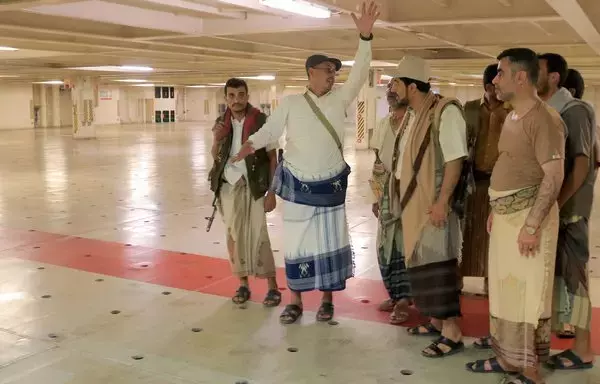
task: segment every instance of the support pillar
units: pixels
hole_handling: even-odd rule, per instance
[[[377,118],[376,113],[376,101],[377,97],[376,92],[377,78],[378,74],[374,69],[370,69],[368,79],[361,90],[357,99],[355,145],[355,149],[369,149],[369,141],[372,131],[375,127]]]
[[[47,88],[44,84],[40,84],[40,100],[39,123],[39,127],[44,128],[48,128],[48,118],[47,114],[49,103],[48,104]]]
[[[55,127],[61,127],[60,98],[60,85],[51,85],[52,101],[52,112],[51,117],[53,119],[49,122],[50,126]]]
[[[90,77],[81,77],[71,81],[65,81],[65,85],[71,88],[72,107],[73,115],[73,138],[78,139],[87,139],[96,138],[95,119],[95,114],[98,103],[97,87],[94,80]]]

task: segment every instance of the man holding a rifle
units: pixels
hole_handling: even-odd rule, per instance
[[[249,275],[268,280],[268,292],[263,302],[266,307],[274,307],[280,304],[281,296],[276,279],[276,271],[273,254],[267,228],[266,213],[275,209],[276,203],[275,194],[269,190],[274,172],[277,165],[276,144],[257,151],[242,162],[234,163],[229,161],[231,156],[237,154],[248,137],[259,130],[266,122],[267,116],[249,103],[248,86],[244,80],[233,78],[226,82],[224,89],[228,107],[224,116],[218,118],[213,129],[213,143],[211,151],[214,163],[209,175],[211,189],[215,194],[215,206],[219,211],[223,218],[227,232],[227,245],[232,271],[240,280],[240,286],[232,299],[235,304],[243,304],[249,300],[251,295],[248,280]]]

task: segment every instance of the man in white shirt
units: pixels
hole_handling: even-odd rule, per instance
[[[233,78],[227,81],[225,87],[225,97],[228,107],[223,117],[218,118],[213,129],[214,139],[211,152],[215,161],[209,176],[212,190],[218,198],[218,206],[227,230],[227,244],[232,271],[240,280],[240,285],[232,300],[237,304],[243,304],[250,299],[251,293],[247,277],[252,276],[268,279],[268,292],[263,302],[266,307],[278,306],[281,301],[281,294],[277,285],[274,258],[267,229],[266,214],[275,208],[276,200],[274,193],[269,190],[276,165],[276,146],[272,145],[257,151],[244,162],[233,163],[228,160],[238,152],[249,136],[262,128],[266,122],[267,116],[248,103],[248,86],[244,80]]]
[[[391,89],[409,104],[409,110],[399,130],[400,137],[395,172],[396,183],[390,183],[390,211],[401,215],[403,246],[413,300],[422,314],[430,318],[430,323],[407,330],[414,335],[434,335],[440,337],[421,352],[425,357],[434,358],[444,357],[463,350],[462,334],[456,319],[461,315],[458,275],[458,259],[461,247],[461,239],[459,217],[455,210],[455,196],[462,172],[462,162],[468,156],[466,124],[462,111],[462,106],[458,100],[440,97],[432,92],[429,82],[431,75],[427,63],[419,57],[407,56],[399,63]]]
[[[360,41],[353,67],[345,84],[334,91],[335,78],[342,65],[340,60],[320,55],[309,56],[306,63],[309,85],[304,95],[295,95],[284,98],[261,130],[249,138],[233,161],[239,161],[260,148],[279,139],[286,127],[286,145],[284,158],[278,166],[272,187],[284,201],[284,234],[286,273],[288,285],[292,294],[292,301],[281,314],[280,321],[285,324],[294,323],[303,313],[301,293],[317,289],[323,292],[322,303],[317,314],[317,321],[327,321],[333,318],[333,292],[345,289],[347,279],[354,275],[353,257],[345,209],[345,197],[350,169],[343,156],[345,112],[355,98],[368,77],[372,55],[371,50],[372,28],[379,14],[378,9],[373,0],[362,4],[362,14],[360,18],[352,15],[360,35]]]

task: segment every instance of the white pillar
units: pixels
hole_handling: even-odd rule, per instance
[[[360,92],[357,101],[357,105],[355,143],[355,149],[369,149],[369,131],[375,128],[377,116],[376,111],[376,89],[377,81],[376,76],[378,76],[374,69],[370,69],[369,77]]]
[[[49,105],[46,91],[47,89],[45,85],[41,84],[39,90],[40,88],[40,102],[39,123],[39,127],[43,128],[47,128],[48,126],[48,122],[47,113]]]
[[[97,103],[97,88],[92,78],[88,77],[82,77],[76,79],[73,83],[73,87],[71,91],[71,95],[73,104],[73,138],[78,139],[83,139],[96,138],[95,126],[94,122]]]
[[[51,87],[52,97],[52,120],[49,124],[53,127],[61,127],[61,121],[60,104],[61,100],[60,95],[60,85],[52,85]]]

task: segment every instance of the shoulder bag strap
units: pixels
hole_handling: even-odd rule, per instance
[[[419,148],[419,152],[418,152],[413,165],[413,173],[411,179],[407,188],[401,200],[400,206],[400,210],[403,211],[406,206],[411,198],[416,188],[417,184],[417,175],[420,169],[423,158],[426,150],[429,144],[431,137],[431,125],[427,131]]]
[[[325,127],[334,140],[343,158],[343,147],[341,142],[335,130],[329,121],[307,93],[305,91],[304,97],[316,116],[318,117],[321,122]]]

